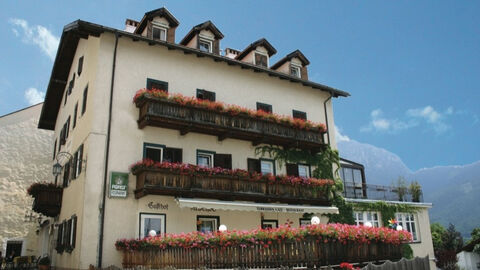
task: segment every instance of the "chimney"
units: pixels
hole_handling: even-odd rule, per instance
[[[126,32],[133,33],[138,25],[139,25],[139,22],[136,21],[131,19],[126,19],[125,25],[125,29],[124,29]]]
[[[225,56],[232,59],[236,59],[235,58],[240,52],[240,51],[230,48],[226,48],[225,51]]]

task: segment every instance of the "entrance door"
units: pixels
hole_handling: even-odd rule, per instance
[[[23,241],[7,241],[7,244],[5,257],[9,257],[11,254],[13,250],[14,253],[14,257],[21,256],[22,246]]]

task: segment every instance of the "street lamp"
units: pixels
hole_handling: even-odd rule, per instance
[[[373,226],[372,223],[367,221],[367,222],[364,223],[364,226],[368,227],[372,227]]]
[[[227,230],[227,226],[223,224],[219,226],[219,231],[222,232],[223,232]]]

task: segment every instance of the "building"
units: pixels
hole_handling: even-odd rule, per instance
[[[458,260],[457,264],[460,269],[480,269],[480,254],[476,251],[474,250],[476,246],[480,244],[480,239],[475,239],[477,240],[471,240],[471,242],[464,246],[457,254],[457,260]]]
[[[283,191],[265,191],[265,184],[253,184],[240,177],[233,187],[221,177],[209,176],[183,177],[170,171],[150,170],[140,167],[131,174],[129,169],[134,163],[145,158],[158,161],[181,162],[203,166],[247,170],[251,173],[285,175],[288,169],[274,160],[260,158],[255,153],[256,146],[271,144],[320,151],[327,143],[336,149],[332,98],[350,96],[346,92],[307,80],[309,60],[297,49],[273,65],[269,58],[278,51],[265,39],[260,39],[240,50],[228,48],[221,51],[223,34],[210,20],[195,26],[177,44],[175,33],[180,23],[166,8],[146,12],[139,22],[128,19],[124,31],[78,20],[64,27],[38,127],[54,131],[56,140],[51,145],[52,163],[64,169],[55,179],[64,186],[59,209],[45,207],[41,210],[52,216],[51,226],[47,226],[41,240],[51,243],[57,251],[52,254],[53,264],[60,269],[87,269],[91,264],[98,266],[121,265],[121,255],[114,247],[115,240],[122,238],[143,237],[152,230],[158,233],[216,230],[222,223],[229,229],[246,229],[276,226],[289,222],[298,225],[308,222],[305,213],[317,214],[323,223],[327,222],[326,214],[338,211],[325,196],[308,194],[301,198],[294,198],[286,185]],[[136,91],[143,88],[164,90],[170,95],[178,94],[203,100],[216,101],[248,108],[249,112],[232,105],[219,113],[216,108],[201,108],[190,104],[191,100],[179,97],[173,100],[154,98]],[[305,123],[304,119],[323,124],[309,129],[292,127],[292,122],[279,123],[266,119],[270,112],[297,118],[297,123]],[[295,164],[289,167],[295,175],[309,177],[312,169],[308,164]]]
[[[0,147],[1,151],[0,160],[0,237],[1,251],[3,256],[15,251],[16,256],[23,256],[36,255],[43,251],[37,247],[37,238],[36,231],[45,219],[31,210],[32,198],[26,194],[26,190],[32,183],[44,181],[49,178],[51,167],[51,157],[49,153],[53,139],[53,132],[37,129],[38,122],[43,103],[40,103],[6,115],[0,116]],[[47,254],[47,249],[42,252]]]
[[[434,252],[429,219],[428,211],[432,206],[432,204],[423,202],[423,197],[421,192],[414,194],[406,188],[403,193],[397,187],[389,186],[371,185],[366,182],[365,173],[365,169],[363,165],[347,159],[340,159],[341,168],[339,172],[344,184],[344,196],[346,200],[354,205],[354,217],[356,225],[363,225],[369,222],[369,225],[378,227],[389,225],[382,222],[382,212],[374,207],[370,209],[366,209],[365,204],[373,205],[380,202],[393,206],[406,206],[412,210],[407,212],[396,212],[394,217],[402,228],[410,232],[413,237],[413,241],[410,245],[413,251],[414,256],[422,257],[429,256],[431,269],[436,269],[434,261]]]

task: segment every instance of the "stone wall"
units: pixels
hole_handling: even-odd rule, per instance
[[[38,104],[19,111],[0,117],[0,239],[2,253],[5,253],[7,239],[24,239],[23,255],[35,254],[36,242],[35,232],[38,222],[25,222],[25,214],[31,212],[32,198],[25,193],[31,183],[52,180],[51,172],[53,149],[53,132],[38,129],[37,126],[42,104]]]

